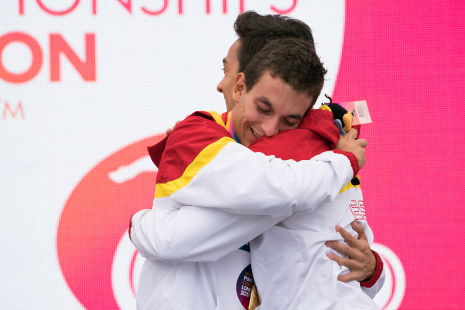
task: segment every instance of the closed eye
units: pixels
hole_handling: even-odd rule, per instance
[[[264,114],[268,114],[272,112],[269,110],[263,109],[258,103],[257,105],[257,110],[262,113]]]
[[[284,119],[285,124],[289,126],[294,126],[298,123],[292,122],[291,123],[288,119]]]

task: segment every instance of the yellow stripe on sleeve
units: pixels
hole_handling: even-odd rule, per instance
[[[208,113],[210,113],[218,124],[219,124],[223,127],[227,129],[225,130],[228,130],[228,128],[226,128],[226,126],[221,117],[217,112],[213,111],[208,111]]]
[[[229,143],[232,142],[236,143],[232,138],[228,137],[224,137],[209,145],[203,149],[186,169],[181,177],[175,180],[166,183],[156,184],[155,194],[155,198],[160,198],[164,197],[169,196],[178,190],[189,184],[193,177],[205,166],[212,161],[215,156],[219,153],[224,146]]]
[[[350,189],[351,188],[355,187],[356,188],[360,188],[360,185],[353,185],[351,181],[343,187],[339,193],[340,194]],[[355,177],[359,179],[360,182],[360,176],[358,175]]]

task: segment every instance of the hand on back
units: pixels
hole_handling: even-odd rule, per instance
[[[358,233],[358,238],[356,238],[340,226],[336,226],[336,231],[340,233],[349,246],[339,242],[331,241],[326,242],[326,245],[336,251],[346,256],[345,258],[332,254],[328,254],[328,257],[332,260],[336,261],[340,266],[345,266],[350,269],[350,273],[338,277],[338,281],[347,282],[355,280],[358,281],[365,281],[371,278],[374,274],[377,264],[376,257],[371,250],[365,231],[362,225],[354,221],[351,225],[354,230]]]

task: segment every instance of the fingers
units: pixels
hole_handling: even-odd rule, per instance
[[[344,244],[338,242],[332,241],[328,241],[324,244],[332,249],[350,258],[356,258],[360,260],[361,259],[360,254],[361,252],[354,249]]]
[[[338,225],[336,225],[336,230],[351,247],[355,247],[358,245],[357,240],[356,238],[349,233],[344,229]]]
[[[336,145],[336,149],[339,149],[354,154],[357,159],[358,163],[360,169],[362,169],[364,165],[366,160],[365,155],[365,149],[363,149],[367,146],[367,142],[365,139],[361,139],[355,140],[357,136],[358,132],[356,129],[351,129],[344,137],[340,138]]]
[[[358,139],[357,142],[358,142],[360,147],[365,148],[367,145],[367,140],[365,139]]]
[[[347,134],[349,139],[350,138],[351,140],[355,140],[357,138],[358,132],[356,129],[352,128]]]
[[[338,265],[347,267],[352,271],[346,275],[338,276],[338,280],[343,282],[347,282],[355,280],[360,281],[364,279],[365,279],[363,272],[363,265],[356,261],[351,260],[346,258],[343,258],[333,254],[327,254],[328,258],[338,263]]]
[[[342,282],[348,282],[356,280],[354,281],[359,281],[359,280],[361,277],[361,272],[351,272],[345,275],[338,276],[338,280]]]
[[[330,253],[330,254],[327,255],[329,259],[333,260],[341,266],[345,266],[351,269],[352,268],[357,267],[355,262],[350,260],[351,259],[341,257]]]
[[[355,140],[357,138],[358,132],[357,130],[353,128],[347,134],[348,138],[351,140]],[[365,139],[357,139],[357,142],[360,147],[365,148],[367,145],[367,140]]]
[[[352,228],[358,233],[358,239],[360,240],[364,239],[363,240],[367,241],[367,237],[363,227],[364,226],[355,221],[351,223]]]
[[[376,268],[376,258],[371,250],[363,227],[361,224],[354,221],[352,224],[352,228],[359,234],[359,239],[357,239],[340,226],[336,226],[336,230],[344,239],[346,243],[350,245],[350,247],[342,243],[334,241],[327,241],[326,245],[335,251],[346,257],[339,257],[338,255],[331,253],[327,257],[336,262],[341,266],[345,266],[351,270],[350,274],[338,277],[338,280],[345,282],[353,280],[361,281],[365,279],[369,278],[373,275]]]

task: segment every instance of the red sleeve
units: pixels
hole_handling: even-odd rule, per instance
[[[378,253],[374,251],[372,251],[374,254],[376,258],[376,266],[375,271],[372,277],[368,281],[364,282],[363,281],[361,282],[360,283],[361,286],[369,288],[373,286],[379,279],[383,270],[384,265],[382,260]]]

